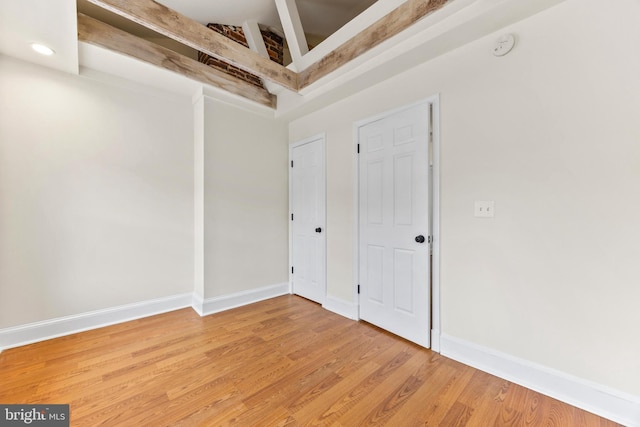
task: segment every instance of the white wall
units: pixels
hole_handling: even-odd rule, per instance
[[[626,392],[640,396],[640,342],[637,338],[640,294],[640,220],[640,133],[638,123],[640,104],[640,56],[635,54],[640,36],[640,3],[633,0],[617,0],[604,6],[595,0],[571,0],[495,34],[468,45],[290,124],[290,142],[322,132],[327,132],[327,199],[328,293],[333,296],[351,302],[355,261],[352,256],[354,228],[352,122],[440,93],[441,97],[441,300],[442,333]],[[517,48],[505,57],[497,58],[489,54],[494,39],[507,30],[517,34]],[[495,200],[496,216],[492,219],[473,218],[473,200]]]
[[[0,328],[18,325],[189,292],[193,289],[193,126],[190,98],[181,99],[137,86],[68,75],[0,56]]]
[[[287,123],[220,102],[207,97],[204,104],[204,298],[207,299],[273,285],[278,285],[288,281],[288,174],[287,162],[288,156]]]

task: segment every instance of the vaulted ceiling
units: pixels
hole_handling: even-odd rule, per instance
[[[0,4],[0,53],[77,74],[79,65],[171,90],[173,86],[194,88],[186,81],[197,82],[224,96],[284,113],[305,106],[311,108],[356,91],[554,5],[562,0],[175,0],[79,0],[76,7],[75,0],[3,0]],[[184,45],[225,61],[262,78],[265,88],[258,88],[206,66],[166,43],[157,43],[160,38]],[[258,24],[283,33],[291,51],[292,63],[285,67],[269,60],[260,49],[261,38]],[[251,48],[244,47],[206,28],[208,22],[243,26]],[[36,41],[48,42],[57,51],[56,58],[38,58],[24,51],[24,45]],[[323,41],[310,51],[306,49],[311,36]],[[180,80],[170,76],[181,76],[187,80]]]
[[[284,30],[278,11],[275,0],[245,0],[206,2],[201,0],[160,0],[159,3],[187,17],[204,25],[211,23],[218,23],[228,25],[241,26],[247,21],[254,21],[265,27],[272,29],[278,33],[284,35]],[[310,44],[315,45],[328,37],[376,2],[378,0],[297,0],[296,4],[302,26]],[[78,12],[85,14],[141,37],[152,38],[158,35],[153,32],[128,20],[109,13],[98,6],[91,4],[89,0],[77,0]]]
[[[211,22],[240,26],[247,20],[254,20],[264,25],[283,30],[276,5],[275,0],[228,0],[224,1],[180,0],[160,0],[159,3],[203,24]],[[300,17],[306,33],[327,37],[363,11],[373,4],[377,0],[297,0],[296,2]]]
[[[247,39],[251,38],[252,23],[255,29],[250,49],[208,29],[200,22],[153,0],[87,0],[92,4],[171,39],[246,71],[262,79],[265,84],[265,91],[257,89],[246,82],[217,70],[209,70],[188,58],[121,30],[99,20],[83,14],[78,14],[78,29],[79,39],[177,72],[181,71],[190,77],[224,89],[268,106],[276,106],[276,94],[283,88],[296,93],[300,90],[339,68],[358,56],[406,29],[419,20],[443,7],[449,0],[409,0],[378,20],[314,64],[298,73],[270,60],[268,55],[259,53],[264,45],[257,21],[244,20],[243,25]],[[294,0],[276,0],[275,4],[280,17],[280,22],[292,53],[294,69],[300,69],[302,56],[308,53],[308,46],[299,11]],[[218,23],[226,23],[219,17],[208,15]]]

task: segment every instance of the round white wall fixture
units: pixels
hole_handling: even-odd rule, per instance
[[[496,40],[492,51],[495,56],[503,56],[510,52],[513,48],[515,44],[515,38],[513,34],[505,34]]]

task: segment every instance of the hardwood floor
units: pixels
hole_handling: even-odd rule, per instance
[[[316,304],[295,296],[285,296],[201,318],[190,308],[4,351],[0,356],[0,403],[57,403],[70,404],[72,426],[303,426],[475,426],[612,426],[616,424],[424,349],[363,322],[355,322],[326,311]]]

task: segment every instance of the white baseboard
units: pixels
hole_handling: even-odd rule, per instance
[[[233,294],[210,298],[203,300],[198,297],[194,297],[194,310],[202,316],[208,315],[238,307],[268,299],[282,295],[289,294],[289,282],[283,283],[245,291]]]
[[[458,338],[442,334],[440,338],[440,349],[442,355],[523,386],[543,394],[629,427],[640,427],[640,396],[636,396],[626,393],[598,384],[522,359],[484,347],[475,344]]]
[[[192,307],[201,317],[204,316],[204,301],[203,297],[199,295],[194,292],[192,297],[192,301],[191,305]]]
[[[323,308],[327,310],[335,313],[347,318],[354,320],[358,320],[359,318],[358,304],[353,303],[342,300],[329,296],[327,296],[323,305]]]
[[[2,329],[0,329],[0,350],[11,348],[98,328],[167,312],[191,306],[192,302],[192,293],[178,295],[130,304],[69,316]]]

